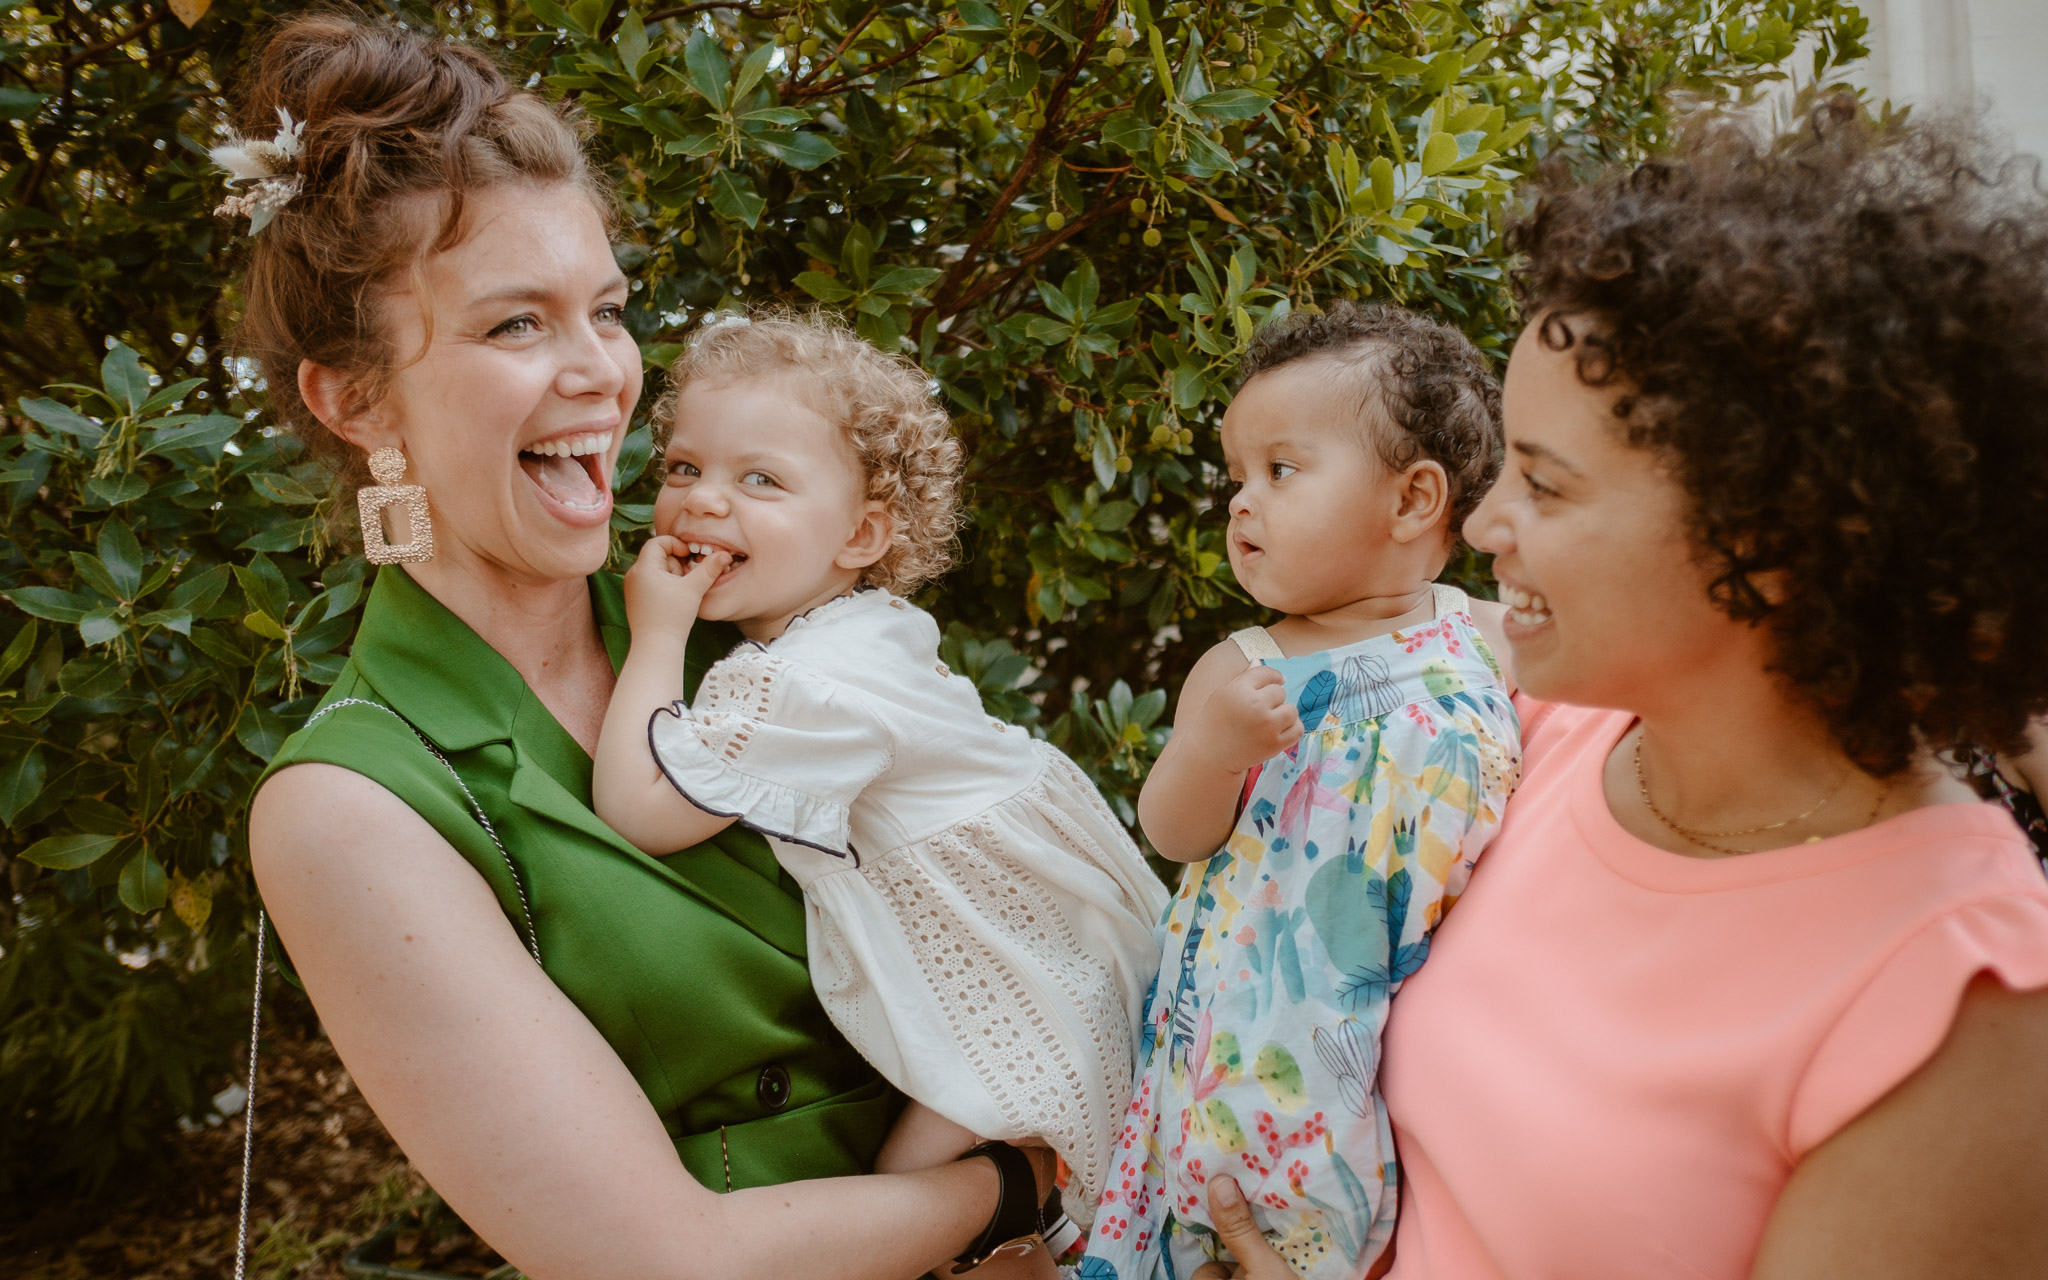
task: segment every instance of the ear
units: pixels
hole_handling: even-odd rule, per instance
[[[891,547],[895,530],[895,521],[883,502],[870,499],[863,508],[859,521],[834,560],[835,566],[846,569],[865,569],[880,560]]]
[[[341,371],[302,359],[297,372],[297,383],[302,400],[316,419],[337,435],[367,452],[381,446],[398,444],[381,415],[373,411],[360,411],[352,379]]]
[[[1433,459],[1426,459],[1410,465],[1398,478],[1390,534],[1395,543],[1407,544],[1434,532],[1441,533],[1447,521],[1451,503],[1448,476],[1442,465]]]

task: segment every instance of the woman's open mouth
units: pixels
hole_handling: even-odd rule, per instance
[[[592,431],[533,443],[520,451],[518,458],[520,466],[546,505],[571,524],[601,524],[611,512],[612,497],[605,469],[605,455],[613,441],[610,431]]]
[[[1506,616],[1507,630],[1511,638],[1531,633],[1549,624],[1553,619],[1543,596],[1525,591],[1505,582],[1500,582],[1500,600],[1509,608]]]

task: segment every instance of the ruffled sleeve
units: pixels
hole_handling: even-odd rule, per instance
[[[1972,902],[1943,914],[1912,935],[1879,968],[1821,1044],[1794,1093],[1787,1134],[1790,1153],[1797,1160],[1837,1132],[1927,1062],[1946,1038],[1967,985],[1980,973],[1990,973],[2012,990],[2026,991],[2048,986],[2048,892],[2037,896],[2016,894]]]
[[[850,807],[863,790],[886,770],[892,757],[888,731],[858,693],[752,646],[744,646],[708,672],[693,707],[679,702],[654,713],[649,724],[649,744],[663,773],[685,798],[710,813],[736,819],[765,835],[843,857],[850,855]]]

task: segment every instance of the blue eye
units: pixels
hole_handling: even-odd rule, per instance
[[[686,478],[694,478],[702,474],[699,469],[692,464],[685,462],[677,462],[670,464],[668,471],[671,476],[678,476]]]

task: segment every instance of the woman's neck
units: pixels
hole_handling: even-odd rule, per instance
[[[440,557],[407,569],[419,585],[460,619],[513,667],[557,721],[588,751],[593,750],[615,676],[597,628],[587,580],[581,577],[554,580],[520,579],[484,562],[456,563],[457,556]]]
[[[1672,852],[1701,857],[1760,852],[1846,833],[1914,808],[1975,798],[1967,787],[1929,758],[1890,778],[1876,778],[1856,766],[1838,744],[1818,713],[1795,699],[1761,664],[1740,664],[1736,669],[1696,673],[1674,680],[1635,708],[1641,723],[1622,738],[1606,763],[1605,791],[1612,814],[1633,836]]]

